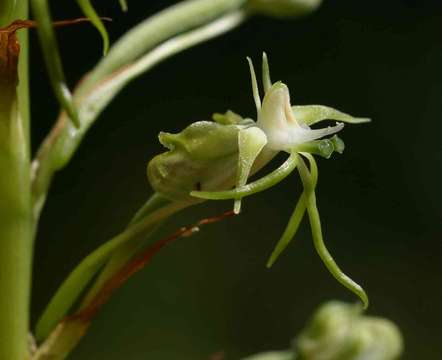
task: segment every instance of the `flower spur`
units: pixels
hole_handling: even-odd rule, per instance
[[[268,268],[272,265],[294,237],[306,211],[309,218],[314,245],[322,261],[335,279],[359,297],[366,309],[368,305],[368,298],[363,288],[346,275],[338,266],[324,244],[319,213],[316,202],[315,190],[318,176],[317,164],[312,154],[329,158],[334,151],[342,153],[344,149],[344,142],[336,135],[327,139],[319,139],[343,130],[344,122],[353,124],[369,122],[368,118],[356,118],[329,107],[320,105],[291,106],[288,86],[279,81],[272,85],[266,53],[263,53],[263,78],[264,96],[261,103],[253,62],[248,58],[251,76],[253,95],[257,111],[257,122],[247,119],[248,126],[238,130],[238,162],[235,189],[222,191],[191,191],[192,196],[203,199],[218,200],[235,199],[234,211],[239,214],[242,198],[264,190],[278,183],[297,168],[304,188],[283,234],[278,242],[267,263]],[[247,178],[259,169],[280,151],[288,152],[289,157],[281,166],[269,174],[247,185]],[[245,122],[242,118],[231,112],[214,116],[215,121],[226,124]],[[324,120],[337,120],[336,125],[314,130],[310,126]],[[310,168],[308,168],[303,158],[307,158]]]

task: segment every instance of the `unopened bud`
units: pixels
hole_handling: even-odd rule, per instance
[[[350,305],[339,302],[329,302],[319,308],[310,323],[296,340],[296,349],[303,360],[338,360],[342,359],[351,360],[393,360],[398,358],[402,351],[402,338],[399,330],[395,324],[386,319],[375,317],[366,316],[361,313],[361,308],[356,305]]]
[[[154,190],[171,200],[178,201],[196,200],[188,194],[193,190],[220,190],[230,188],[234,184],[236,173],[238,157],[238,132],[241,126],[235,125],[221,125],[215,122],[201,121],[192,124],[178,134],[160,133],[159,137],[161,144],[170,150],[153,158],[149,163],[147,169],[148,178]]]

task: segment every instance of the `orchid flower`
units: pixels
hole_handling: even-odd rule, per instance
[[[319,105],[299,106],[291,106],[288,86],[281,82],[272,83],[266,53],[263,53],[263,85],[265,94],[261,102],[253,62],[248,58],[251,76],[253,95],[257,111],[257,121],[242,118],[231,112],[223,116],[218,115],[213,118],[220,123],[229,124],[235,123],[242,126],[238,132],[238,161],[235,189],[220,191],[209,191],[197,190],[190,193],[193,197],[204,199],[218,200],[235,199],[234,210],[236,214],[240,212],[242,198],[264,190],[276,184],[297,168],[304,188],[285,230],[268,261],[267,266],[271,266],[294,237],[306,211],[309,217],[314,245],[320,257],[329,271],[339,282],[357,295],[362,300],[364,307],[368,307],[368,298],[363,288],[345,275],[335,262],[324,244],[315,192],[318,174],[317,166],[313,154],[329,158],[334,151],[341,153],[344,149],[344,142],[336,135],[326,139],[321,138],[335,134],[343,129],[344,122],[356,124],[371,121],[366,118],[356,118],[329,107]],[[247,185],[248,177],[259,169],[280,151],[288,153],[289,157],[280,167],[269,174]],[[337,120],[336,125],[318,129],[309,127],[324,120]],[[310,168],[305,164],[304,157],[308,161]]]

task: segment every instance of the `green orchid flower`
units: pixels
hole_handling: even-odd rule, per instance
[[[318,359],[327,360],[339,360],[343,359],[354,360],[393,360],[398,358],[402,352],[403,346],[402,336],[397,326],[392,322],[385,318],[362,315],[360,306],[335,301],[331,301],[320,306],[307,326],[295,340],[295,348],[299,359],[310,360]]]
[[[263,53],[263,71],[262,71],[264,94],[262,101],[259,94],[258,85],[252,61],[248,59],[251,76],[253,95],[257,111],[257,121],[243,117],[231,111],[223,115],[215,114],[213,118],[215,122],[205,121],[194,123],[178,134],[160,133],[160,141],[169,151],[154,158],[148,165],[148,177],[152,186],[158,193],[172,201],[224,200],[234,199],[234,212],[239,214],[241,207],[241,200],[245,197],[270,188],[298,169],[304,189],[286,228],[269,259],[268,268],[272,265],[294,237],[305,213],[308,213],[315,247],[326,267],[339,282],[359,296],[366,308],[368,304],[368,298],[364,290],[356,283],[343,273],[335,262],[324,244],[315,192],[318,175],[317,165],[312,155],[319,155],[328,159],[334,152],[343,153],[345,143],[335,134],[343,129],[344,122],[356,124],[371,121],[366,118],[356,118],[329,107],[319,105],[291,106],[288,86],[280,82],[272,83],[266,54]],[[287,160],[278,168],[269,174],[251,183],[247,183],[248,178],[257,172],[281,151],[289,154]],[[333,120],[340,121],[336,125],[314,130],[311,126],[324,120]]]
[[[292,349],[265,352],[244,358],[242,360],[397,360],[403,351],[403,340],[399,328],[392,322],[386,318],[364,315],[359,304],[351,304],[335,301],[329,301],[318,308],[304,329],[294,339]]]

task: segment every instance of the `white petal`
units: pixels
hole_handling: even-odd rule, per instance
[[[336,123],[336,125],[320,129],[309,129],[307,130],[303,129],[299,129],[295,132],[292,133],[292,137],[290,142],[295,145],[314,140],[319,139],[325,136],[333,134],[339,132],[344,127],[344,123]]]
[[[290,106],[290,100],[288,88],[285,84],[278,82],[273,85],[267,92],[264,97],[261,109],[258,115],[257,125],[264,131],[267,136],[268,142],[268,146],[272,149],[277,150],[281,150],[284,148],[287,141],[287,130],[290,125],[295,126],[300,126],[291,118],[287,119],[286,113],[286,108]],[[290,121],[294,123],[289,124]]]
[[[258,117],[257,125],[264,131],[267,136],[268,142],[268,147],[277,151],[289,151],[294,147],[303,143],[321,138],[328,135],[333,134],[341,130],[344,125],[340,124],[322,129],[312,129],[301,119],[296,117],[293,112],[290,102],[289,90],[285,84],[278,82],[271,87],[266,94],[263,101],[261,110]]]

